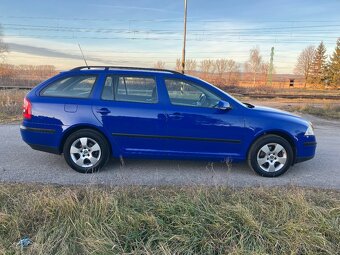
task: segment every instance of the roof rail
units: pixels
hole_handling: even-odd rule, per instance
[[[86,69],[90,70],[91,69],[99,69],[101,68],[106,70],[113,69],[121,69],[136,70],[153,71],[160,71],[169,72],[175,74],[182,74],[182,73],[175,71],[166,69],[150,68],[134,67],[116,66],[80,66],[72,69],[69,71],[76,71]]]

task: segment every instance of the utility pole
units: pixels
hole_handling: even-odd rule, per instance
[[[271,50],[270,60],[269,73],[269,83],[270,87],[272,85],[272,81],[273,67],[273,63],[274,51],[274,47],[272,47]]]
[[[184,0],[184,33],[183,42],[182,57],[182,61],[181,66],[182,64],[182,70],[181,70],[184,75],[185,69],[185,57],[186,41],[186,32],[187,28],[186,30],[187,20],[187,0]]]

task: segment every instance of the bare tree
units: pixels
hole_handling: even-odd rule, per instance
[[[261,77],[264,84],[267,85],[268,76],[270,67],[270,63],[268,62],[265,62],[261,63],[260,69],[260,73],[262,77]]]
[[[5,60],[6,54],[8,51],[8,46],[3,42],[2,37],[2,28],[0,24],[0,60],[3,62]]]
[[[187,72],[188,71],[196,71],[197,68],[197,64],[196,60],[192,59],[187,59],[185,64]]]
[[[181,59],[176,59],[176,63],[175,70],[178,72],[180,72],[182,68],[181,61]]]
[[[224,73],[226,73],[227,68],[228,64],[228,60],[226,59],[217,59],[214,64],[215,64],[215,68],[216,72],[220,78],[222,77]]]
[[[228,60],[226,59],[218,59],[214,61],[214,69],[217,75],[217,77],[216,84],[221,86],[225,85],[225,80],[224,76],[227,70],[228,62]]]
[[[185,63],[185,71],[196,71],[197,67],[197,63],[196,60],[192,59],[187,59]],[[182,66],[181,59],[176,59],[176,64],[175,69],[176,71],[181,72],[182,70]]]
[[[237,64],[234,60],[230,59],[227,62],[227,67],[226,71],[228,74],[228,78],[227,83],[230,84],[232,82],[236,82],[236,77],[238,77],[239,73],[239,64]]]
[[[201,72],[205,74],[206,75],[213,73],[214,73],[214,61],[209,59],[205,59],[200,62],[200,68]]]
[[[154,68],[161,69],[165,69],[165,62],[161,61],[157,61],[154,65]]]
[[[306,47],[300,54],[298,58],[296,66],[294,72],[297,74],[303,75],[304,77],[305,82],[304,83],[304,87],[306,88],[308,82],[311,74],[314,56],[315,54],[315,47],[311,45],[311,46]]]
[[[257,76],[257,74],[260,72],[261,68],[262,60],[262,56],[260,55],[260,51],[257,47],[250,50],[249,60],[245,63],[245,69],[246,71],[251,73],[252,74],[253,84],[255,87]]]

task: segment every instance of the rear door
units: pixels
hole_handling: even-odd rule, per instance
[[[159,137],[165,136],[165,124],[166,122],[163,105],[160,103],[159,90],[157,83],[158,79],[156,76],[148,75],[113,74],[107,76],[102,91],[101,98],[93,108],[94,113],[98,120],[102,122],[105,129],[112,135],[113,139],[120,149],[122,154],[126,156],[131,155],[135,156],[148,154],[157,155],[162,155],[165,153],[164,140]]]

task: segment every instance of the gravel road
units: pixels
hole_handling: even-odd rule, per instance
[[[124,167],[117,161],[113,160],[99,173],[85,175],[77,173],[67,166],[62,156],[50,154],[33,150],[20,139],[19,125],[0,125],[0,138],[2,142],[0,149],[0,183],[28,183],[61,184],[65,185],[76,184],[86,185],[91,184],[120,185],[147,185],[151,186],[164,185],[227,185],[236,187],[292,185],[321,188],[340,189],[340,121],[329,121],[309,116],[303,116],[313,122],[318,141],[317,154],[315,158],[309,161],[294,165],[291,169],[282,176],[277,178],[269,178],[259,177],[248,168],[246,164],[235,164],[229,165],[222,163],[199,161],[142,160],[126,160]]]

